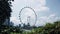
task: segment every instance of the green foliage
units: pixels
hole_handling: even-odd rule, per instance
[[[30,32],[31,34],[60,34],[59,32],[60,32],[60,21],[56,21],[56,22],[54,22],[52,25],[51,23],[47,23],[44,27],[38,27],[38,28],[32,30],[32,32]],[[33,32],[34,31],[34,32]]]
[[[5,31],[4,30],[5,30],[5,27],[3,25],[6,19],[10,19],[10,16],[12,11],[10,6],[11,4],[9,4],[9,2],[8,2],[9,0],[0,0],[0,34],[1,34],[1,32],[4,32],[4,33],[2,33],[2,34],[5,34]],[[7,34],[7,31],[6,34]],[[8,28],[10,28],[8,27]],[[8,30],[7,30],[8,31]]]
[[[5,26],[8,28],[5,29],[8,33],[10,31],[10,33],[13,34],[13,33],[16,34],[60,34],[60,21],[55,21],[57,22],[52,23],[54,24],[48,23],[44,26],[37,27],[32,29],[33,30],[27,31],[22,30],[24,31],[22,31],[18,26],[14,26],[9,28],[7,27],[9,26]],[[9,30],[13,30],[11,31]],[[15,30],[15,31],[14,32],[14,30]]]
[[[11,14],[10,14],[12,11],[10,7],[11,3],[10,5],[8,1],[10,0],[0,0],[0,25],[2,25],[6,19],[10,19],[9,18]]]

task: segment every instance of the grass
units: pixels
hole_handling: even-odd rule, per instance
[[[21,33],[11,32],[11,34],[19,34]]]

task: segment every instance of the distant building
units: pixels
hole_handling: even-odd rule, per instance
[[[29,23],[27,25],[25,24],[24,23],[22,28],[26,30],[31,30],[32,28]]]
[[[6,19],[4,23],[4,25],[10,25],[10,19]]]
[[[12,22],[10,22],[10,26],[14,26],[14,23]]]
[[[14,24],[13,22],[10,22],[10,19],[6,19],[4,23],[4,25],[11,26],[15,25]]]
[[[19,27],[21,27],[21,24],[19,24]]]

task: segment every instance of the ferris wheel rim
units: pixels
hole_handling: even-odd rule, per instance
[[[22,10],[28,8],[32,10],[34,12],[35,16],[35,22],[33,26],[35,26],[35,25],[37,21],[37,17],[36,13],[34,9],[30,7],[24,7],[20,10],[19,15],[19,19],[22,25],[23,24],[24,24],[21,19],[21,14]]]

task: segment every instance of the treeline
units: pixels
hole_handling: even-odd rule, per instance
[[[52,23],[48,23],[44,26],[41,26],[34,29],[29,33],[32,34],[60,34],[60,21],[57,21]]]
[[[55,21],[57,22],[50,23],[46,23],[46,25],[45,26],[41,26],[33,28],[31,28],[33,29],[29,31],[25,31],[20,28],[22,27],[17,26],[13,26],[13,25],[9,27],[10,26],[5,26],[4,24],[4,27],[1,32],[2,33],[13,34],[13,33],[17,34],[15,33],[24,34],[60,34],[60,21]]]

